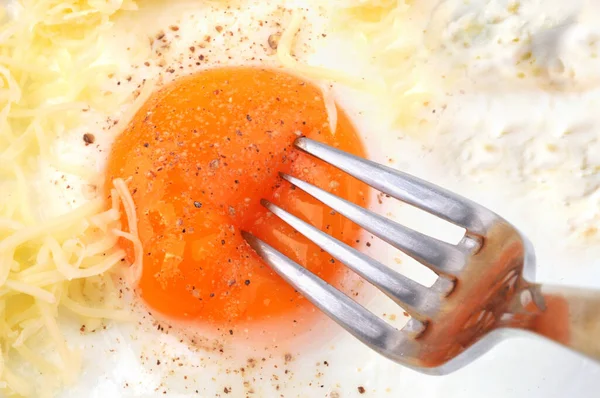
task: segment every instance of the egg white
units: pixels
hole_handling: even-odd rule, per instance
[[[591,397],[600,387],[600,367],[563,349],[537,338],[521,337],[503,343],[467,368],[445,377],[424,376],[378,356],[325,318],[312,331],[291,341],[273,341],[256,346],[241,340],[221,341],[208,333],[191,344],[184,334],[136,310],[139,318],[128,324],[114,324],[103,330],[82,336],[67,319],[64,324],[71,344],[80,345],[84,353],[83,374],[77,384],[66,389],[61,397],[249,396],[318,397],[400,396],[443,397],[562,397],[568,394]],[[448,130],[431,143],[389,128],[381,114],[381,98],[336,85],[333,93],[355,121],[371,159],[393,166],[454,190],[495,210],[520,227],[533,240],[539,259],[539,276],[543,281],[600,287],[600,245],[590,245],[585,252],[566,240],[571,235],[565,225],[575,214],[557,208],[558,198],[526,178],[518,185],[492,159],[477,157],[482,144],[499,142],[492,134],[510,118],[515,118],[513,125],[526,124],[530,130],[515,127],[522,138],[502,141],[507,150],[518,151],[523,142],[531,138],[552,139],[552,134],[534,126],[516,101],[522,101],[524,109],[536,109],[540,118],[554,117],[558,105],[563,115],[554,124],[580,120],[598,121],[591,108],[585,108],[582,117],[554,94],[514,91],[500,94],[486,82],[462,97],[446,98],[447,111],[441,124]],[[108,87],[125,98],[146,84],[163,82],[203,68],[244,64],[278,66],[273,50],[268,47],[268,36],[282,31],[290,17],[285,8],[305,5],[301,2],[247,0],[238,2],[140,2],[141,10],[120,16],[112,30],[103,33],[104,55],[98,62],[117,63],[120,67]],[[378,73],[361,51],[361,44],[328,28],[328,8],[308,7],[295,50],[296,57],[311,63],[345,71],[356,76],[371,76]],[[70,132],[52,148],[68,163],[81,170],[101,173],[115,133],[114,122],[132,105],[133,96],[111,115],[89,112],[85,124]],[[92,194],[90,186],[99,182],[92,172],[66,176],[49,166],[36,184],[48,200],[39,210],[47,215],[62,212]],[[373,199],[373,208],[414,228],[452,242],[460,231],[392,200],[382,197]],[[434,281],[430,272],[380,242],[375,242],[369,253],[424,284]],[[368,308],[398,327],[407,320],[400,308],[367,288],[362,294]],[[97,139],[93,145],[83,146],[80,135],[91,131]],[[585,96],[568,97],[583,108],[591,104]],[[458,5],[446,1],[451,13],[459,13]],[[479,2],[475,11],[483,12],[488,3]],[[442,29],[457,20],[442,20]],[[465,151],[470,151],[464,162],[460,160]],[[556,105],[539,107],[540,101]],[[600,97],[596,92],[591,95],[596,102]]]

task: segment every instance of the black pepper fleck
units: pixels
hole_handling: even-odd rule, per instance
[[[271,34],[268,38],[268,43],[270,48],[274,50],[275,50],[279,47],[278,46],[281,36],[280,32],[275,34]]]
[[[86,146],[94,143],[95,141],[95,137],[93,134],[89,133],[85,133],[83,136],[83,141],[84,141]]]

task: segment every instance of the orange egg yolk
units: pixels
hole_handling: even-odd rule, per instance
[[[279,177],[279,172],[289,173],[360,205],[366,205],[367,187],[350,176],[294,148],[292,143],[300,134],[364,157],[364,149],[353,126],[345,114],[339,109],[335,134],[330,131],[328,117],[321,90],[313,85],[283,72],[246,67],[207,70],[178,79],[155,92],[142,107],[125,130],[116,140],[109,158],[105,184],[108,193],[114,178],[124,178],[135,202],[139,234],[144,249],[142,277],[137,288],[143,300],[153,309],[172,319],[217,324],[236,324],[278,318],[314,310],[310,303],[271,270],[245,242],[240,234],[242,230],[249,231],[332,284],[340,282],[343,265],[263,208],[259,199],[267,199],[350,245],[358,246],[360,231],[358,227]],[[121,241],[130,262],[134,259],[133,246]]]

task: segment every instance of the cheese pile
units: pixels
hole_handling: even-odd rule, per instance
[[[443,84],[434,78],[435,74],[429,73],[430,66],[426,62],[430,49],[420,36],[413,33],[423,31],[429,16],[425,13],[430,0],[419,2],[411,0],[343,0],[335,4],[334,18],[341,29],[346,30],[355,35],[364,48],[364,56],[371,61],[378,77],[382,80],[386,91],[378,93],[387,105],[384,114],[394,115],[391,125],[409,132],[423,124],[427,119],[423,114]]]
[[[58,171],[65,171],[51,150],[53,141],[77,124],[83,109],[103,109],[118,100],[101,88],[111,71],[111,66],[96,63],[102,49],[99,33],[111,27],[111,18],[120,11],[136,9],[132,0],[24,0],[0,11],[0,200],[0,395],[40,396],[51,395],[62,385],[73,382],[78,375],[80,360],[77,350],[67,345],[57,322],[59,311],[66,310],[79,317],[88,330],[98,327],[103,319],[128,319],[128,314],[119,307],[118,291],[109,270],[123,261],[125,253],[115,245],[120,237],[131,238],[121,231],[120,218],[121,201],[128,195],[117,182],[110,205],[98,197],[57,218],[44,219],[32,203],[41,202],[31,184],[39,177],[40,165],[56,165]]]

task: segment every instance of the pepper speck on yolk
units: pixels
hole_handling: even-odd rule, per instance
[[[249,231],[334,285],[343,273],[344,266],[260,206],[260,198],[266,198],[347,244],[357,246],[360,228],[279,177],[279,172],[287,172],[362,206],[366,205],[368,187],[339,170],[293,148],[293,142],[300,134],[364,157],[364,151],[355,129],[344,113],[339,109],[335,135],[330,131],[327,113],[321,91],[313,85],[283,72],[244,67],[207,70],[175,80],[152,95],[117,139],[110,154],[106,176],[106,189],[114,178],[124,178],[135,202],[140,240],[144,248],[143,271],[138,288],[142,298],[153,309],[172,319],[221,324],[277,319],[285,315],[313,309],[311,304],[271,270],[244,241],[239,232]],[[133,258],[133,247],[121,241],[130,262]]]

